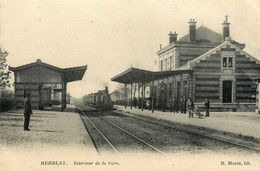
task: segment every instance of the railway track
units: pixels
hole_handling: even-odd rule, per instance
[[[161,155],[169,157],[170,156],[155,147],[139,137],[138,137],[135,135],[126,130],[112,122],[106,119],[101,116],[100,116],[96,113],[92,111],[88,111],[93,115],[94,115],[107,123],[111,125],[115,128],[123,132],[127,135],[131,137],[140,143],[141,143],[147,147],[144,148],[148,148],[153,150],[152,151],[157,153]],[[109,146],[110,146],[114,153],[119,154],[120,154],[119,150],[113,144],[106,135],[103,134],[101,130],[97,127],[95,123],[93,123],[87,114],[78,107],[77,106],[78,111],[83,115],[86,117],[86,118],[92,125],[97,131],[104,139]]]
[[[195,137],[198,139],[205,139],[208,141],[218,142],[219,143],[229,147],[234,147],[240,149],[253,151],[259,153],[260,153],[260,149],[240,144],[222,139],[218,138],[212,136],[197,132],[185,129],[181,129],[164,122],[160,122],[157,120],[153,120],[141,117],[139,117],[131,115],[131,119],[132,117],[140,122],[141,121],[152,124],[156,124],[158,126],[164,127],[171,130],[171,132],[174,131],[185,133]],[[161,148],[160,147],[156,147],[142,138],[142,137],[135,135],[129,131],[116,124],[115,123],[108,120],[96,113],[92,111],[89,111],[92,115],[99,118],[104,122],[105,122],[111,126],[120,131],[123,132],[137,141],[148,147],[157,153],[158,153],[164,156],[170,156],[164,152],[162,152],[166,150],[160,150]],[[78,111],[87,118],[87,119],[97,131],[106,141],[106,142],[110,147],[116,154],[120,154],[120,150],[119,150],[115,147],[116,145],[112,143],[113,139],[112,140],[108,138],[99,129],[89,118],[85,112],[81,110],[79,106],[77,106]],[[194,142],[195,145],[199,145],[201,143]],[[121,113],[122,117],[124,115],[130,116],[127,114],[123,114]],[[119,114],[118,111],[117,114]]]
[[[257,152],[255,153],[260,153],[260,149],[259,148],[249,147],[251,146],[241,144],[234,142],[219,138],[205,134],[198,132],[185,129],[178,128],[171,125],[170,127],[170,125],[166,123],[162,123],[162,121],[161,121],[160,125],[164,126],[181,131],[196,135],[197,136],[208,138],[213,140],[221,142],[235,146],[240,148],[247,149],[253,151]],[[137,119],[140,119],[147,122],[155,124],[158,124],[158,121],[154,121],[146,118],[145,117],[129,115],[128,114],[124,114],[120,113],[120,114],[130,116]]]

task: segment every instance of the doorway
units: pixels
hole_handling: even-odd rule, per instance
[[[223,81],[223,103],[231,103],[232,101],[232,81]]]
[[[46,107],[50,105],[51,103],[51,89],[49,88],[42,88],[41,91],[41,98],[40,96],[41,100],[41,104],[40,102],[41,107]]]

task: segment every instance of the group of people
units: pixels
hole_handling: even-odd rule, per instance
[[[171,100],[170,98],[170,112],[174,112],[174,113],[179,111],[179,106],[180,108],[181,113],[186,113],[186,110],[188,110],[189,114],[189,118],[191,117],[195,117],[193,116],[194,110],[194,104],[191,98],[189,98],[187,102],[181,97],[180,103],[174,96]],[[209,117],[209,114],[210,102],[207,97],[206,99],[205,97],[205,100],[204,105],[206,114],[205,117]]]
[[[181,114],[182,113],[186,113],[186,101],[181,97],[180,101],[174,97],[170,99],[170,112],[178,113],[179,109],[180,109]]]
[[[182,96],[179,101],[178,99],[174,97],[169,99],[169,106],[170,112],[178,113],[179,111],[184,114],[186,114],[187,110],[189,113],[189,117],[193,117],[194,109],[194,104],[191,98],[190,98],[186,101]],[[210,103],[207,97],[206,97],[204,102],[204,106],[206,114],[205,117],[209,117],[209,113]],[[161,101],[161,106],[159,102],[159,105],[165,113],[166,110],[166,103],[167,105],[166,99],[165,99]],[[152,106],[152,104],[151,99],[147,99],[145,103],[147,109],[151,110]],[[137,100],[138,99],[134,98],[133,103],[134,107],[138,106],[137,105]],[[141,99],[138,100],[139,104],[139,108],[141,108]]]
[[[193,117],[194,109],[194,104],[192,100],[191,99],[190,97],[189,100],[187,102],[187,108],[189,112],[189,118],[192,117],[193,119],[194,115]],[[204,106],[206,114],[205,113],[205,117],[209,117],[210,100],[209,102],[208,98],[205,98]]]

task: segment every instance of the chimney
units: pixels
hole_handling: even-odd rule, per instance
[[[109,87],[105,86],[105,93],[108,94],[109,93],[108,88]]]
[[[160,44],[160,51],[162,48],[162,44]]]
[[[197,22],[193,19],[192,19],[188,22],[189,24],[189,41],[192,42],[196,41],[196,24]]]
[[[226,21],[225,19],[223,23],[222,22],[223,32],[222,31],[223,40],[222,41],[224,42],[226,37],[230,37],[230,32],[229,27],[230,23],[228,23],[228,15],[224,16],[226,17]]]
[[[179,35],[175,33],[177,32],[172,33],[172,30],[169,34],[169,44],[174,43],[172,42],[176,43],[177,39],[177,35]]]

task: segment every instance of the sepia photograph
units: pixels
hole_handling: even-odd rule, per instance
[[[230,170],[260,171],[260,15],[260,0],[110,0],[99,0],[95,1],[85,0],[54,0],[50,1],[38,0],[0,0],[0,170],[11,171],[48,170],[52,171],[89,170],[93,171],[106,170],[170,171],[175,170],[187,171]]]

